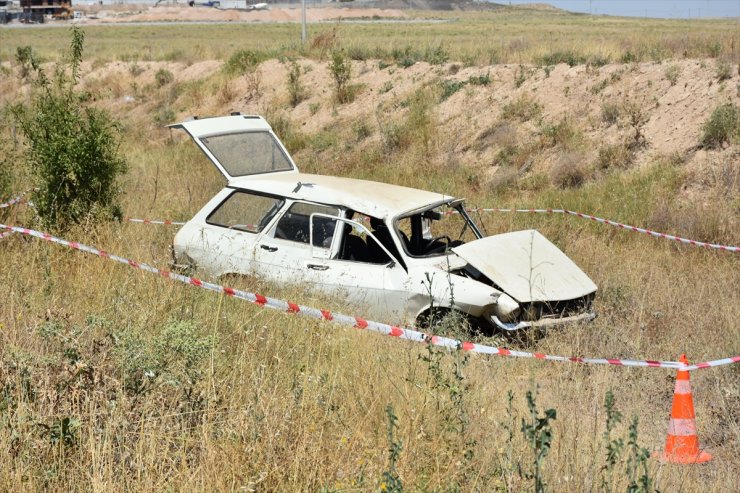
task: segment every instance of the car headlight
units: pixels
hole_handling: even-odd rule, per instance
[[[518,303],[508,295],[504,293],[499,296],[494,309],[495,314],[501,321],[508,322],[514,321],[519,316],[521,309]]]

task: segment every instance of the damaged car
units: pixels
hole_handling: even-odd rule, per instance
[[[534,229],[487,236],[465,209],[464,199],[438,193],[364,180],[300,173],[288,152],[264,119],[258,116],[236,115],[187,121],[171,127],[184,129],[227,180],[227,184],[175,236],[173,249],[176,265],[193,267],[214,276],[237,275],[257,276],[276,283],[296,284],[337,297],[358,314],[390,323],[416,323],[441,310],[461,312],[479,324],[506,331],[591,320],[595,316],[592,306],[597,287],[587,275],[557,247]]]

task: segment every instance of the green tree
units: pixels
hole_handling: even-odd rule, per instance
[[[33,65],[33,86],[30,103],[26,104],[19,103],[11,107],[11,112],[25,140],[26,146],[25,155],[38,188],[32,196],[39,216],[44,226],[62,230],[73,224],[121,217],[118,180],[128,166],[119,152],[120,125],[106,112],[90,106],[88,94],[76,90],[84,43],[84,32],[73,26],[70,50],[64,61],[57,64],[50,78],[38,64]]]

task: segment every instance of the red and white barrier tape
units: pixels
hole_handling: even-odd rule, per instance
[[[736,356],[687,366],[683,363],[674,361],[638,360],[571,357],[559,356],[505,349],[462,341],[441,336],[434,336],[415,330],[367,320],[361,318],[314,308],[268,297],[258,294],[226,287],[191,277],[156,268],[147,264],[124,258],[80,243],[67,241],[39,231],[0,224],[0,228],[35,237],[108,259],[173,280],[247,301],[261,306],[360,329],[366,329],[386,335],[421,343],[428,343],[438,346],[486,354],[556,361],[638,367],[655,367],[677,369],[690,371],[698,369],[731,364],[740,362],[740,356]]]
[[[176,225],[180,226],[186,224],[186,222],[175,221],[165,220],[155,220],[143,219],[133,218],[129,218],[125,220],[128,222],[145,224],[164,225]]]
[[[588,219],[603,224],[605,224],[629,231],[646,234],[653,237],[676,241],[685,244],[706,248],[740,253],[740,247],[716,244],[698,241],[658,232],[625,224],[591,215],[564,209],[519,209],[497,208],[474,208],[465,210],[468,212],[477,212],[532,213],[563,214],[575,216],[584,219]],[[456,213],[456,211],[451,211],[450,214]]]
[[[24,197],[32,191],[33,190],[28,190],[18,195],[7,202],[3,203],[0,203],[0,209],[5,208],[7,208],[25,201]]]

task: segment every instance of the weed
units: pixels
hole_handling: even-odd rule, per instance
[[[263,61],[263,56],[253,51],[247,50],[238,50],[232,54],[223,67],[224,72],[229,75],[242,75],[252,70]]]
[[[627,450],[629,454],[627,461],[626,472],[629,483],[627,489],[627,493],[652,493],[654,480],[651,478],[648,463],[650,456],[649,450],[638,445],[638,419],[635,415],[629,427],[629,436],[627,444]]]
[[[544,493],[545,489],[545,483],[542,474],[543,463],[551,448],[553,435],[552,436],[551,421],[556,420],[557,414],[556,409],[548,409],[544,411],[544,415],[540,418],[536,405],[536,399],[531,390],[526,392],[526,398],[530,416],[530,420],[521,419],[521,431],[533,455],[531,466],[531,471],[522,473],[525,478],[534,480],[534,491],[537,493]]]
[[[388,80],[379,90],[380,93],[383,94],[388,92],[392,90],[393,89],[393,85],[392,81]]]
[[[28,106],[17,104],[12,107],[11,112],[27,142],[27,159],[36,178],[38,189],[34,194],[35,209],[45,226],[63,229],[74,223],[104,218],[120,218],[122,214],[117,201],[119,176],[126,170],[126,161],[119,155],[118,124],[104,111],[85,104],[76,90],[85,36],[81,30],[73,27],[69,66],[58,65],[52,81],[40,67],[36,68],[34,85],[36,89]]]
[[[502,118],[506,120],[517,120],[523,122],[539,117],[542,111],[542,106],[533,98],[532,98],[527,94],[522,94],[515,100],[503,106],[502,111]]]
[[[604,407],[606,414],[606,428],[603,435],[604,445],[606,452],[605,462],[601,469],[601,487],[602,491],[609,493],[613,491],[614,471],[624,447],[624,440],[620,438],[611,438],[617,424],[621,423],[622,415],[615,407],[614,396],[610,389],[605,396]]]
[[[469,77],[467,83],[475,85],[485,86],[489,85],[491,81],[490,74],[486,73],[485,75],[471,76]]]
[[[571,50],[566,51],[556,51],[542,56],[539,60],[539,65],[556,65],[560,63],[565,63],[572,67],[586,62],[586,57]]]
[[[441,103],[446,100],[465,86],[465,82],[456,80],[448,79],[444,79],[439,81],[440,93],[439,99]]]
[[[542,123],[541,130],[543,144],[552,147],[557,145],[561,145],[567,149],[574,149],[581,143],[582,137],[581,133],[571,122],[566,116],[559,122],[554,124],[548,123]]]
[[[313,116],[319,111],[321,107],[321,103],[315,102],[317,103],[310,103],[309,106],[309,112],[311,116]]]
[[[33,50],[32,46],[19,46],[16,48],[15,61],[20,65],[20,75],[21,79],[25,79],[34,71],[38,70],[40,62]]]
[[[731,79],[733,74],[732,65],[728,62],[724,60],[718,60],[716,67],[716,76],[719,82]]]
[[[372,133],[372,131],[366,120],[362,119],[356,121],[352,124],[352,128],[355,134],[355,138],[357,142],[359,142],[369,137]]]
[[[665,68],[665,78],[669,81],[671,86],[675,86],[681,73],[681,67],[675,64],[672,64]]]
[[[605,145],[599,148],[597,160],[597,166],[601,169],[628,168],[632,162],[633,158],[633,152],[627,145],[619,143]]]
[[[156,86],[161,88],[162,87],[173,82],[175,78],[171,71],[161,68],[154,74],[155,82]]]
[[[441,44],[435,46],[429,47],[424,51],[423,60],[427,62],[432,65],[440,65],[446,63],[449,59],[449,54],[444,48]]]
[[[638,57],[635,53],[630,50],[626,50],[621,57],[620,61],[625,64],[634,63],[635,63],[639,61]]]
[[[397,463],[403,448],[403,442],[399,439],[397,439],[396,435],[398,428],[398,419],[394,412],[393,406],[389,403],[386,408],[386,413],[388,424],[387,429],[388,451],[388,465],[386,469],[382,474],[382,479],[380,485],[381,492],[396,493],[401,493],[403,490],[403,483],[397,471]]]
[[[646,142],[645,138],[642,132],[642,127],[649,119],[649,115],[645,106],[644,102],[632,101],[627,101],[623,106],[623,112],[627,118],[628,124],[632,127],[633,133],[632,139],[630,143],[630,149],[636,149],[642,147]]]
[[[51,425],[46,425],[42,423],[38,423],[39,428],[41,428],[48,441],[53,445],[61,444],[66,448],[75,446],[79,440],[78,433],[82,423],[77,419],[70,416],[55,420]]]
[[[131,62],[128,67],[129,74],[133,76],[134,77],[136,77],[142,74],[145,70],[145,69],[135,62]]]
[[[704,125],[702,136],[700,142],[703,147],[710,148],[716,148],[720,147],[724,144],[731,144],[740,140],[740,108],[732,103],[726,103],[715,108],[710,117]]]
[[[619,104],[607,101],[601,104],[601,111],[602,121],[609,126],[616,124],[621,114],[621,108]]]
[[[518,69],[516,73],[515,74],[515,80],[514,78],[515,87],[517,88],[521,87],[526,80],[528,76],[526,68],[522,65],[520,64]]]
[[[288,71],[287,80],[287,86],[290,105],[293,107],[297,106],[300,102],[304,100],[306,96],[306,91],[300,79],[301,73],[301,69],[297,62],[292,62]]]
[[[349,89],[349,84],[352,74],[351,62],[341,50],[332,51],[331,60],[329,66],[329,70],[334,82],[335,90],[335,99],[337,103],[342,104],[351,102],[354,97],[354,93]]]
[[[583,155],[579,152],[569,152],[560,155],[557,161],[552,167],[550,171],[551,180],[554,185],[560,188],[565,188],[578,187],[584,184],[588,177],[588,169]]]

